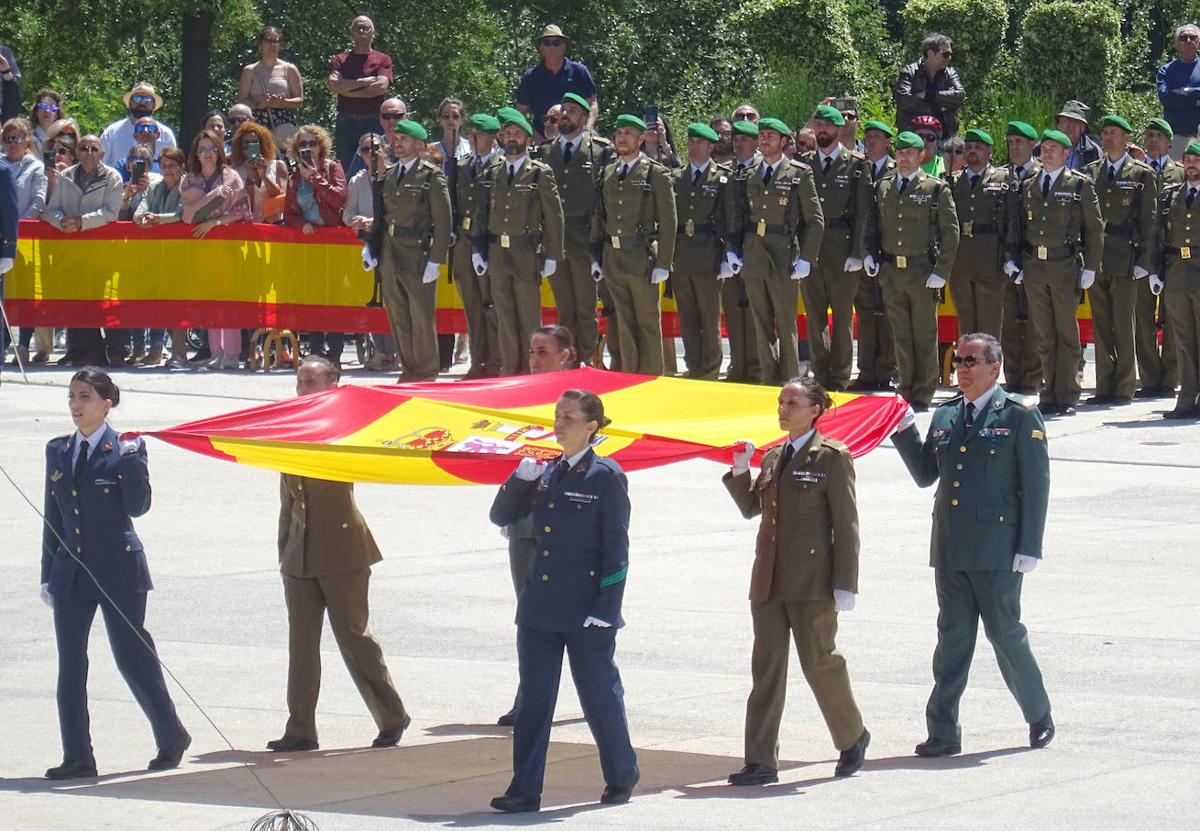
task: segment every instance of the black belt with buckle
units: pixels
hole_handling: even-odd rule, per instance
[[[1135,226],[1129,225],[1110,225],[1106,224],[1104,231],[1105,235],[1131,239],[1136,230]]]
[[[926,265],[931,265],[932,261],[929,256],[925,254],[917,255],[895,255],[888,252],[880,252],[880,258],[883,262],[894,265],[898,268],[905,269]]]
[[[1023,243],[1023,249],[1026,254],[1034,255],[1037,260],[1044,261],[1055,261],[1067,259],[1075,256],[1076,252],[1075,248],[1069,245],[1057,246],[1035,246],[1027,242]]]

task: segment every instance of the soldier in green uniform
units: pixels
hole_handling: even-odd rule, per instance
[[[1138,281],[1135,311],[1135,348],[1141,388],[1134,394],[1136,398],[1173,397],[1179,378],[1179,372],[1172,324],[1166,312],[1164,298],[1152,292],[1148,281]],[[1174,133],[1170,125],[1162,118],[1149,119],[1144,132],[1144,145],[1148,163],[1155,170],[1160,194],[1167,185],[1184,183],[1184,166],[1169,156]],[[1159,335],[1160,328],[1162,333],[1160,350]]]
[[[868,222],[866,271],[869,276],[879,276],[895,344],[900,392],[915,409],[923,412],[930,406],[940,377],[937,342],[937,316],[938,296],[957,254],[959,227],[950,186],[919,168],[924,141],[916,134],[905,131],[896,138],[896,172],[875,184],[876,204]]]
[[[1074,415],[1081,391],[1077,373],[1082,355],[1076,312],[1081,292],[1092,286],[1103,257],[1103,224],[1092,180],[1087,175],[1066,168],[1065,161],[1072,141],[1061,131],[1047,130],[1042,133],[1041,154],[1042,170],[1034,177],[1026,178],[1019,188],[1015,218],[1010,229],[1006,274],[1024,284],[1044,377],[1039,407],[1046,415]]]
[[[849,384],[853,361],[853,314],[854,300],[863,263],[866,223],[873,206],[871,166],[862,155],[841,145],[839,131],[846,124],[842,112],[834,106],[820,105],[813,124],[818,149],[799,158],[810,167],[822,208],[824,227],[819,256],[810,275],[800,282],[807,319],[807,332],[812,369],[818,383],[831,391],[845,391]],[[830,309],[832,313],[832,327],[827,314]]]
[[[483,206],[485,238],[481,237],[476,254],[476,270],[486,269],[490,272],[492,296],[497,322],[501,376],[509,376],[527,373],[526,349],[530,336],[541,324],[541,279],[554,273],[563,256],[563,216],[553,172],[549,165],[528,155],[528,142],[534,130],[522,113],[510,108],[500,110],[501,129],[498,137],[505,157],[489,167],[485,183],[487,198]]]
[[[574,334],[579,362],[585,364],[591,361],[598,343],[597,315],[597,285],[590,272],[590,241],[595,199],[600,176],[612,155],[612,147],[609,141],[586,129],[590,113],[588,102],[576,93],[566,93],[562,99],[559,120],[560,137],[540,145],[538,156],[552,168],[563,210],[564,222],[564,257],[550,280],[557,308],[558,324],[567,327]],[[615,318],[609,314],[608,324],[610,348],[614,355],[618,354]]]
[[[646,125],[641,118],[624,113],[616,119],[613,143],[617,156],[603,171],[592,231],[593,277],[605,280],[612,297],[619,326],[621,370],[649,375],[664,374],[659,284],[667,279],[672,268],[676,239],[677,215],[670,171],[641,153],[640,144]]]
[[[671,282],[677,307],[688,377],[716,381],[722,363],[719,272],[730,276],[732,267],[725,261],[727,225],[727,195],[730,178],[730,167],[716,163],[711,157],[719,136],[710,126],[694,122],[687,127],[689,164],[672,172],[678,221],[675,264]]]
[[[497,161],[494,138],[500,129],[499,119],[489,114],[479,112],[468,119],[472,155],[457,160],[453,197],[455,237],[451,255],[452,275],[464,308],[469,336],[470,366],[464,378],[471,379],[498,376],[500,368],[497,322],[491,294],[490,280],[485,267],[480,274],[472,257],[484,242],[479,238],[486,234],[486,229],[480,220],[482,206],[487,197],[485,185],[488,168]]]
[[[854,303],[858,333],[858,350],[857,359],[859,374],[851,388],[857,390],[889,390],[896,372],[894,342],[887,318],[882,289],[878,280],[868,276],[865,271],[859,272]],[[863,142],[871,178],[871,197],[873,206],[875,184],[895,170],[895,161],[889,154],[896,133],[888,124],[875,120],[865,121]]]
[[[730,361],[725,380],[735,382],[756,383],[760,373],[758,357],[753,334],[753,324],[744,281],[741,276],[742,260],[736,250],[726,254],[731,273],[720,272],[721,301],[730,354]],[[759,128],[755,120],[742,119],[732,121],[731,144],[733,151],[733,180],[741,180],[761,164],[761,156],[758,151]],[[727,203],[730,213],[741,208],[731,190]],[[736,240],[732,240],[734,247],[740,249]]]
[[[1155,263],[1157,180],[1151,166],[1131,157],[1127,148],[1132,128],[1122,116],[1108,115],[1102,119],[1101,143],[1105,156],[1088,166],[1085,172],[1093,179],[1104,227],[1103,259],[1096,281],[1089,291],[1096,366],[1096,392],[1086,403],[1098,405],[1121,405],[1131,403],[1136,387],[1134,332],[1134,315],[1139,281],[1147,276]]]
[[[744,260],[743,276],[751,309],[755,344],[760,366],[760,383],[779,384],[799,376],[798,332],[796,322],[800,280],[808,276],[819,254],[825,224],[811,167],[783,156],[783,139],[791,133],[789,126],[776,118],[762,118],[758,123],[761,163],[735,180],[735,208],[731,213],[730,241]]]
[[[959,338],[954,358],[961,394],[937,407],[924,442],[908,413],[892,439],[913,479],[921,488],[937,482],[933,514],[930,564],[934,569],[938,608],[938,640],[933,659],[934,687],[926,708],[928,739],[914,748],[918,756],[950,756],[962,751],[958,713],[975,647],[979,619],[995,651],[1002,676],[1029,726],[1030,747],[1043,748],[1054,738],[1055,730],[1040,670],[1031,651],[1026,628],[1020,623],[1020,599],[1023,577],[1034,568],[1041,557],[1050,481],[1045,425],[1038,409],[1025,406],[997,385],[1003,355],[998,341],[989,334],[971,333]]]
[[[1038,394],[1042,379],[1041,361],[1029,316],[1027,297],[1024,286],[1008,279],[1004,288],[1002,328],[1000,338],[1004,352],[1003,372],[1007,391],[1024,395]],[[1021,182],[1041,172],[1041,164],[1032,155],[1039,136],[1031,125],[1020,121],[1011,121],[1006,126],[1006,140],[1009,162],[1006,167],[1012,173],[1014,189],[1012,208],[1016,210]],[[1009,229],[1016,217],[1011,217]]]
[[[1005,286],[1010,282],[1003,274],[1004,248],[1015,195],[1015,180],[1011,171],[991,164],[994,142],[990,134],[980,129],[970,129],[964,135],[966,168],[951,175],[951,186],[960,228],[959,248],[949,281],[960,333],[984,332],[999,338],[1002,328]]]
[[[447,183],[440,167],[419,157],[428,137],[426,129],[414,120],[398,120],[388,140],[396,160],[375,183],[374,223],[368,244],[372,257],[378,260],[382,274],[383,299],[396,343],[401,370],[400,381],[429,381],[437,378],[439,365],[435,319],[436,305],[436,286],[441,264],[446,262],[452,234],[452,208]]]
[[[1200,141],[1193,141],[1188,144],[1183,156],[1185,182],[1179,185],[1168,185],[1163,196],[1159,222],[1160,243],[1165,267],[1165,290],[1157,274],[1148,278],[1155,292],[1163,292],[1166,310],[1176,339],[1176,351],[1180,374],[1180,387],[1175,408],[1164,416],[1169,419],[1200,419],[1200,205],[1196,202],[1200,191]]]

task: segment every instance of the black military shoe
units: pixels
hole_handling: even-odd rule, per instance
[[[624,786],[607,785],[600,798],[600,803],[608,805],[617,804],[623,804],[629,802],[634,788],[640,780],[640,772],[635,775],[633,781]]]
[[[269,751],[276,752],[305,752],[319,750],[319,745],[317,741],[300,738],[288,737],[286,735],[279,739],[269,741],[266,746]]]
[[[192,742],[192,736],[184,729],[179,739],[173,744],[167,747],[161,748],[155,758],[148,763],[148,769],[154,771],[167,770],[177,768],[181,762],[184,754]]]
[[[532,797],[524,797],[505,795],[491,799],[490,806],[497,811],[511,813],[536,812],[540,810],[540,799]]]
[[[1030,725],[1030,747],[1034,749],[1038,749],[1046,747],[1053,739],[1055,735],[1055,727],[1049,713],[1045,718],[1037,722]]]
[[[515,721],[516,711],[514,707],[497,719],[497,725],[502,726],[511,727],[515,725]]]
[[[1178,406],[1174,409],[1163,414],[1163,419],[1172,420],[1200,418],[1200,407],[1187,408]]]
[[[862,766],[865,759],[865,752],[871,737],[868,730],[864,729],[863,733],[851,747],[841,752],[838,763],[835,768],[835,777],[847,777],[858,771]]]
[[[740,771],[730,775],[727,780],[731,785],[740,786],[764,785],[778,782],[778,775],[776,770],[760,764],[747,764]]]
[[[1095,395],[1088,398],[1086,404],[1092,406],[1109,405],[1115,403],[1117,399],[1115,395],[1102,394],[1104,395]]]
[[[915,746],[915,755],[930,758],[958,755],[961,751],[961,742],[951,741],[932,737]]]
[[[85,759],[65,760],[61,765],[48,769],[45,773],[45,778],[52,780],[64,780],[80,778],[93,778],[97,776],[97,771],[94,757],[89,757]]]
[[[398,744],[404,732],[411,725],[411,717],[406,715],[404,721],[398,726],[381,731],[373,741],[372,748],[382,748],[394,746]]]

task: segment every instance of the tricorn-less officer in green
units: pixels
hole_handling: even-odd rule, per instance
[[[740,254],[732,250],[725,256],[731,272],[727,275],[724,270],[719,272],[723,318],[729,346],[730,359],[725,380],[740,383],[755,383],[761,375],[754,335],[754,327],[744,280],[740,274],[743,264]],[[731,144],[733,151],[731,186],[761,164],[761,155],[758,151],[759,128],[755,120],[735,117],[731,129]],[[733,212],[741,208],[732,189],[727,196],[731,224]],[[728,235],[731,247],[738,248],[738,241]]]
[[[895,344],[900,392],[916,410],[924,411],[930,406],[940,376],[937,343],[937,298],[954,261],[959,241],[959,227],[951,190],[943,181],[924,172],[919,166],[924,143],[918,135],[905,131],[896,136],[896,172],[876,183],[876,204],[868,222],[865,269],[869,276],[879,275]]]
[[[452,234],[452,209],[447,183],[440,167],[419,157],[429,136],[425,128],[415,121],[404,119],[397,122],[389,140],[397,162],[375,181],[375,222],[367,246],[382,270],[383,298],[395,340],[402,371],[400,381],[431,381],[437,377],[440,365],[436,331],[436,286],[441,264],[446,262]]]
[[[868,276],[864,270],[858,273],[858,285],[854,301],[858,331],[857,361],[859,374],[851,389],[864,391],[889,390],[896,371],[894,343],[879,280]],[[875,184],[895,170],[895,160],[889,155],[896,130],[877,119],[864,122],[863,143],[871,177],[872,210]]]
[[[1045,426],[1039,410],[1023,405],[997,385],[1003,355],[998,341],[989,334],[971,333],[959,338],[954,359],[961,394],[937,407],[923,442],[909,412],[902,421],[892,440],[918,486],[937,484],[933,513],[930,565],[934,568],[939,611],[937,647],[933,657],[934,687],[926,708],[928,739],[915,747],[918,756],[951,756],[961,751],[959,705],[974,652],[979,619],[995,651],[1002,676],[1029,726],[1030,747],[1043,748],[1055,737],[1049,701],[1020,616],[1020,597],[1024,574],[1032,571],[1041,557],[1050,483]]]
[[[863,264],[866,224],[873,207],[872,166],[863,156],[842,146],[839,139],[839,128],[845,125],[845,116],[834,106],[822,105],[817,108],[814,124],[817,148],[799,158],[810,167],[822,208],[824,227],[819,256],[810,275],[802,279],[800,288],[804,301],[812,370],[819,384],[831,391],[846,391],[852,370],[854,300]],[[828,311],[832,309],[832,327],[829,322]]]
[[[593,278],[605,280],[614,302],[619,328],[621,370],[658,376],[664,373],[659,285],[669,277],[675,252],[677,215],[670,171],[640,152],[641,137],[646,128],[643,120],[631,114],[618,115],[613,139],[617,158],[604,169],[594,217],[592,237]]]
[[[1179,380],[1179,370],[1173,325],[1166,311],[1164,297],[1152,291],[1148,281],[1138,281],[1135,311],[1135,347],[1140,388],[1135,394],[1135,398],[1173,397]],[[1170,153],[1174,132],[1170,125],[1162,118],[1151,118],[1145,127],[1143,139],[1147,163],[1155,170],[1160,196],[1167,185],[1182,185],[1185,179],[1184,166],[1170,157]],[[1160,348],[1159,328],[1162,332]],[[1159,276],[1166,276],[1159,270]]]
[[[1180,185],[1168,185],[1161,201],[1159,228],[1165,286],[1156,274],[1148,278],[1155,293],[1163,293],[1164,304],[1176,338],[1176,349],[1180,373],[1180,387],[1175,408],[1164,416],[1169,419],[1200,419],[1200,205],[1196,202],[1200,193],[1200,141],[1191,141],[1183,154],[1185,181]]]
[[[1042,379],[1042,367],[1032,323],[1029,318],[1027,297],[1024,286],[1008,280],[1004,290],[1002,331],[1000,337],[1005,357],[1003,369],[1006,390],[1024,395],[1037,395]],[[1020,121],[1010,121],[1006,127],[1006,143],[1009,161],[1005,168],[1014,176],[1013,210],[1019,198],[1020,184],[1029,178],[1037,176],[1041,171],[1041,165],[1032,154],[1038,142],[1038,133],[1031,125]]]
[[[1077,373],[1081,365],[1082,351],[1076,314],[1081,291],[1090,288],[1103,259],[1103,223],[1091,177],[1065,167],[1072,140],[1058,130],[1047,130],[1042,133],[1040,173],[1024,180],[1020,187],[1016,214],[1010,231],[1005,272],[1024,285],[1042,365],[1043,379],[1039,408],[1047,415],[1073,415],[1081,393]]]
[[[1104,225],[1104,241],[1102,265],[1095,282],[1089,290],[1096,364],[1096,392],[1087,404],[1118,405],[1131,403],[1136,388],[1135,349],[1135,309],[1138,289],[1137,281],[1144,279],[1154,267],[1156,235],[1157,179],[1150,165],[1130,157],[1127,147],[1132,128],[1122,116],[1108,115],[1102,119],[1101,144],[1105,154],[1084,171],[1092,177]]]
[[[788,125],[776,118],[763,118],[758,122],[761,163],[735,180],[735,208],[731,213],[730,241],[744,262],[741,273],[750,303],[761,384],[780,384],[799,375],[798,331],[796,321],[798,311],[799,281],[808,276],[820,253],[824,219],[810,166],[783,156],[784,138],[792,133]]]

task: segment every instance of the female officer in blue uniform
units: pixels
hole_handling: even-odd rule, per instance
[[[149,764],[150,771],[177,767],[191,740],[176,714],[149,634],[143,629],[147,595],[152,586],[142,545],[132,526],[132,517],[144,515],[150,509],[151,493],[144,441],[122,441],[105,420],[110,409],[119,403],[119,390],[106,373],[86,368],[71,377],[68,401],[76,432],[53,439],[47,445],[45,523],[41,565],[42,597],[53,609],[59,660],[57,698],[64,763],[45,772],[48,780],[97,776],[90,736],[86,688],[88,667],[87,642],[97,608],[102,611],[116,665],[150,722],[159,753]]]
[[[609,423],[596,394],[574,388],[563,393],[556,405],[554,431],[563,455],[552,462],[526,458],[499,491],[491,510],[491,521],[503,527],[532,513],[536,546],[528,584],[519,597],[517,614],[520,685],[514,732],[514,775],[505,795],[492,799],[492,808],[508,812],[539,811],[550,731],[557,698],[564,647],[584,714],[598,747],[606,787],[599,801],[607,805],[627,802],[639,777],[636,756],[630,742],[619,673],[613,659],[617,629],[623,626],[621,606],[627,570],[629,503],[625,476],[616,462],[596,455],[591,446],[598,431]]]

